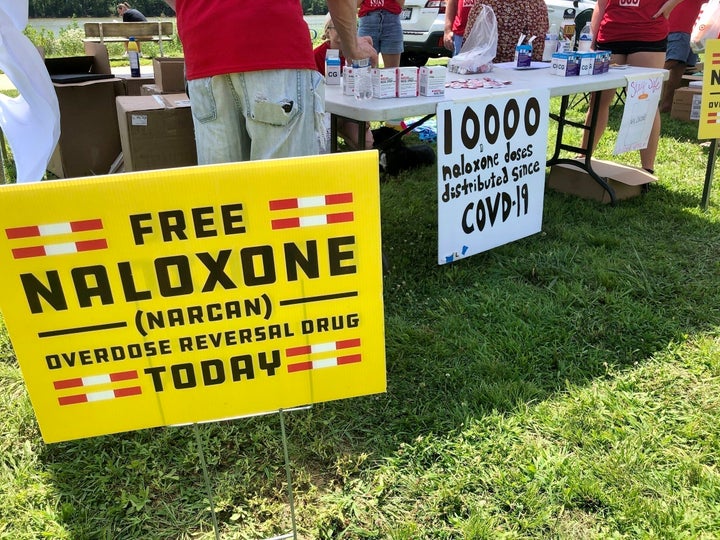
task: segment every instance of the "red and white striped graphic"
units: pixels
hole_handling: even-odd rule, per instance
[[[102,401],[112,399],[137,395],[142,394],[141,387],[137,386],[113,390],[102,391],[59,397],[58,401],[61,406],[83,403]]]
[[[101,219],[91,219],[89,220],[82,220],[51,224],[26,226],[6,229],[6,234],[8,239],[15,239],[35,237],[49,236],[103,229],[103,224]]]
[[[53,381],[54,389],[59,390],[71,388],[97,385],[136,379],[138,378],[138,372],[135,370],[128,371],[75,378]]]
[[[307,208],[349,203],[353,203],[353,193],[344,193],[325,195],[294,198],[275,200],[269,201],[269,206],[271,211],[301,208]]]
[[[58,223],[10,228],[5,230],[6,235],[9,240],[16,240],[30,238],[41,238],[67,234],[73,234],[104,229],[101,218]],[[12,249],[13,258],[18,259],[71,254],[104,249],[108,247],[107,240],[104,238],[94,239],[21,247]]]
[[[63,390],[72,388],[89,387],[103,384],[114,383],[138,379],[138,372],[134,370],[128,371],[59,380],[53,382],[55,390]],[[137,395],[142,393],[141,386],[131,386],[128,387],[76,394],[58,397],[58,401],[60,405],[69,405],[81,403],[93,402]]]
[[[47,256],[70,254],[105,249],[108,247],[106,239],[97,239],[93,240],[81,241],[56,244],[52,244],[19,248],[12,249],[13,258],[18,259]]]
[[[712,54],[711,63],[713,66],[720,65],[720,53],[714,53]]]
[[[295,347],[286,349],[285,353],[288,358],[293,357],[344,350],[361,346],[361,340],[358,338],[350,339]],[[361,362],[362,354],[357,354],[345,355],[314,360],[310,360],[288,364],[288,372],[290,373],[315,369],[319,369]]]
[[[713,112],[708,112],[706,122],[709,124],[715,124],[720,123],[720,118],[717,111]]]
[[[334,205],[352,203],[354,198],[351,192],[343,193],[305,197],[273,200],[269,201],[269,207],[271,211],[293,210],[297,209],[329,207]],[[273,230],[327,225],[354,221],[354,214],[351,210],[347,212],[331,212],[308,216],[298,216],[274,219],[270,223]]]
[[[271,224],[273,230],[316,226],[340,223],[346,222],[350,222],[354,220],[354,216],[353,212],[339,213],[289,218],[272,220]]]

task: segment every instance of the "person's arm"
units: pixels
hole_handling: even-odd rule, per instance
[[[600,23],[603,19],[607,4],[607,0],[597,0],[595,7],[594,7],[590,25],[593,38],[592,48],[595,49]]]
[[[443,43],[446,49],[453,51],[454,49],[452,28],[457,12],[457,0],[447,0],[446,4]]]
[[[666,18],[668,18],[671,12],[676,6],[678,4],[684,0],[667,0],[653,17],[656,18],[662,15]]]
[[[372,66],[377,65],[377,52],[373,47],[371,38],[360,38],[357,34],[357,0],[327,0],[328,6],[334,26],[340,38],[343,55],[348,59],[355,59],[370,58]]]
[[[404,8],[404,6],[405,0],[396,0],[400,7],[403,8]]]

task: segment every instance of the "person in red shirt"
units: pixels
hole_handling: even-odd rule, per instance
[[[675,90],[680,86],[683,75],[688,67],[693,67],[697,62],[698,58],[691,48],[690,39],[694,23],[698,16],[702,5],[706,0],[684,0],[671,12],[668,22],[669,27],[668,42],[664,66],[669,72],[669,77],[664,86],[662,99],[660,107],[660,112],[670,112]]]
[[[164,0],[176,11],[178,32],[183,47],[199,164],[219,163],[317,154],[320,150],[320,135],[323,131],[324,82],[315,65],[310,34],[299,0],[275,0],[264,2],[221,0],[202,2],[195,0]],[[370,58],[373,63],[377,63],[377,54],[371,45],[357,37],[357,0],[327,0],[346,57]]]
[[[453,56],[459,53],[462,45],[466,26],[468,19],[469,13],[476,0],[447,0],[445,14],[444,43],[445,48],[453,51]]]
[[[667,44],[668,26],[667,19],[672,10],[681,0],[598,0],[594,9],[591,21],[594,49],[612,51],[611,64],[656,68],[663,68]],[[610,107],[615,96],[615,89],[601,92],[599,100],[594,95],[587,113],[586,125],[590,124],[593,108],[598,106],[597,126],[592,146],[593,150],[607,126]],[[659,109],[655,113],[655,117],[646,149],[640,150],[641,166],[653,175],[659,139],[661,123]],[[583,148],[588,148],[588,133],[584,129],[583,138]]]

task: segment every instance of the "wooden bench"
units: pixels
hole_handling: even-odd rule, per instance
[[[110,42],[127,42],[130,37],[134,37],[138,42],[149,41],[158,42],[160,56],[164,56],[163,51],[163,42],[172,40],[174,36],[174,26],[172,21],[160,21],[156,22],[88,22],[84,24],[85,37],[84,41],[97,42],[104,44]]]

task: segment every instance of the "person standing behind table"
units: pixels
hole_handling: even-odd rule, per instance
[[[668,17],[673,8],[682,0],[643,0],[639,2],[630,2],[626,0],[598,0],[594,9],[591,21],[594,49],[612,51],[611,63],[617,64],[661,69],[664,63],[668,32]],[[599,101],[594,93],[586,117],[586,125],[589,125],[594,107],[598,107],[596,130],[592,148],[594,149],[607,126],[610,107],[615,96],[616,89],[601,91]],[[641,166],[653,175],[661,125],[659,109],[656,109],[654,120],[646,149],[640,150]],[[583,129],[583,148],[588,148],[588,131]]]
[[[183,46],[199,164],[208,164],[317,154],[320,149],[320,134],[323,133],[324,83],[315,66],[310,35],[299,0],[275,0],[264,2],[225,0],[202,2],[195,0],[164,0],[176,12],[178,32]],[[340,37],[345,56],[370,58],[374,65],[378,55],[367,41],[358,38],[356,30],[356,0],[328,0],[328,5]]]
[[[127,2],[117,4],[117,10],[118,14],[123,18],[123,22],[147,22],[146,18],[139,10],[131,8]]]
[[[466,36],[471,32],[483,5],[489,6],[496,15],[498,35],[497,50],[494,63],[512,62],[515,57],[515,50],[520,34],[525,35],[528,40],[533,36],[538,36],[532,43],[533,49],[532,61],[542,61],[544,45],[544,39],[549,27],[549,20],[547,6],[543,0],[516,0],[510,2],[506,0],[478,0],[469,13],[465,32]]]
[[[668,42],[665,58],[664,69],[669,70],[669,79],[665,82],[663,96],[660,107],[660,112],[670,112],[675,90],[680,86],[683,75],[687,67],[692,67],[696,65],[698,57],[692,50],[690,46],[690,39],[694,23],[698,16],[701,7],[705,0],[683,0],[671,13],[668,20]]]
[[[339,37],[329,13],[326,18],[322,37],[324,41],[313,50],[317,70],[325,77],[325,66],[326,54],[329,49],[340,49],[341,46]],[[354,150],[359,148],[358,123],[356,122],[339,117],[337,121],[337,126],[338,134],[344,139],[347,146]],[[373,147],[373,136],[368,124],[365,135],[365,144],[364,148],[369,149]],[[341,73],[345,63],[345,59],[341,54],[339,55]],[[330,113],[325,113],[328,117]],[[326,132],[328,128],[326,125]]]
[[[459,54],[462,45],[468,19],[469,13],[476,0],[447,0],[445,12],[445,21],[443,41],[445,48],[453,52],[453,56]]]
[[[401,55],[403,51],[403,34],[399,16],[406,0],[357,0],[358,12],[358,35],[370,37],[375,48],[382,56],[383,65],[386,69],[399,67]]]

